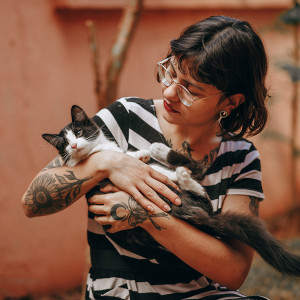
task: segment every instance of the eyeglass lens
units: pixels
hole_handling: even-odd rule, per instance
[[[191,98],[191,95],[179,84],[172,78],[172,76],[169,71],[166,70],[163,66],[159,65],[158,70],[159,76],[161,81],[164,85],[168,87],[174,82],[176,84],[176,88],[178,96],[182,103],[187,106],[191,106],[193,101]]]

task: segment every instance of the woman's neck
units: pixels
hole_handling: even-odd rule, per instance
[[[174,150],[180,151],[190,155],[193,159],[198,160],[203,160],[207,162],[207,163],[211,163],[217,155],[218,151],[221,141],[221,137],[217,137],[216,134],[208,134],[208,132],[204,132],[201,136],[197,131],[197,135],[185,134],[181,134],[182,131],[177,128],[173,126],[169,125],[167,128],[166,132],[163,133],[170,145]],[[184,128],[183,131],[191,133],[189,128]]]
[[[197,160],[202,160],[208,157],[214,158],[217,154],[219,146],[222,138],[217,136],[217,131],[218,129],[217,124],[212,124],[200,126],[188,126],[173,124],[168,123],[163,117],[161,113],[161,109],[160,105],[156,105],[157,116],[163,134],[166,139],[171,147],[175,150],[184,152],[190,155]]]

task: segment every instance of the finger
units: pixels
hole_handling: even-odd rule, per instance
[[[139,187],[142,192],[144,196],[156,205],[161,209],[166,212],[168,212],[172,209],[170,207],[166,202],[166,201],[161,198],[151,186],[148,182],[152,180],[151,179],[147,182],[143,184],[142,185],[141,183]],[[156,182],[156,185],[160,185],[168,189],[165,185],[159,182]]]
[[[88,208],[89,211],[97,215],[107,215],[107,212],[104,206],[105,205],[90,205]]]
[[[109,216],[95,216],[94,219],[96,222],[102,225],[111,225],[111,221]]]
[[[110,200],[112,194],[108,193],[104,193],[106,194],[98,194],[94,195],[88,199],[89,204],[96,204],[101,205],[107,203],[105,202]]]
[[[109,184],[99,190],[102,192],[105,193],[116,192],[121,191],[119,188],[111,184]]]
[[[88,202],[91,204],[104,204],[105,195],[94,195],[88,199]]]
[[[133,187],[129,187],[128,189],[128,193],[146,210],[150,212],[154,212],[153,203],[143,196],[143,195],[137,188]]]
[[[152,168],[150,170],[150,174],[152,177],[153,178],[161,182],[174,188],[179,191],[180,191],[180,188],[171,180],[168,177],[157,171]]]
[[[178,195],[167,187],[166,185],[159,181],[152,178],[150,178],[146,180],[146,183],[153,188],[156,192],[170,200],[173,204],[178,205],[182,204],[181,203],[181,201]],[[148,198],[151,200],[153,199]]]
[[[122,230],[120,226],[113,225],[112,222],[111,218],[107,216],[96,216],[94,219],[97,223],[103,226],[106,226],[105,231],[112,233],[118,232],[118,231]]]
[[[138,185],[138,189],[134,189],[134,190],[135,191],[130,193],[137,202],[145,209],[150,212],[153,212],[154,210],[153,204],[157,205],[160,208],[164,211],[169,212],[171,209],[167,203],[159,197],[155,191],[146,184],[145,183],[141,183]]]

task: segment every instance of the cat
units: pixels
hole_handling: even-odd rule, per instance
[[[83,109],[76,105],[73,105],[71,109],[72,122],[62,129],[59,134],[50,134],[46,133],[41,135],[43,138],[57,149],[66,166],[73,167],[93,153],[106,150],[122,152],[115,142],[108,139],[94,121],[88,117]],[[179,175],[179,180],[183,186],[187,186],[187,189],[192,190],[196,193],[206,195],[205,191],[202,186],[192,179],[189,175],[187,176],[185,168],[178,168],[177,173],[179,174],[183,173],[183,177]],[[150,152],[147,150],[139,150],[137,151],[128,151],[125,153],[146,163],[150,160]],[[162,173],[174,181],[178,181],[178,178],[174,171],[157,164],[152,164],[153,168]]]
[[[151,157],[164,164],[168,167],[155,163],[150,164],[153,168],[169,177],[172,181],[177,181],[181,191],[171,189],[178,194],[182,202],[180,206],[173,205],[168,199],[160,195],[171,207],[170,214],[187,222],[202,231],[221,239],[233,239],[243,242],[251,247],[269,264],[278,271],[287,275],[300,277],[300,256],[289,252],[282,243],[269,233],[262,220],[253,215],[242,215],[235,212],[226,212],[214,215],[211,202],[205,190],[197,180],[203,176],[203,170],[199,163],[189,156],[175,151],[160,143],[155,143],[150,146],[150,151],[146,150],[130,151],[126,153],[146,163]],[[71,108],[72,122],[62,129],[59,134],[42,134],[43,138],[56,148],[67,166],[73,166],[97,151],[108,150],[122,152],[116,143],[108,139],[94,121],[87,116],[83,109],[75,105]],[[122,247],[139,255],[142,250],[143,256],[150,258],[165,251],[147,232],[140,227],[111,234],[106,232],[107,236]],[[107,183],[105,180],[86,194],[87,199],[95,194],[101,194],[99,188]],[[131,213],[138,213],[141,207],[131,198]],[[157,226],[150,214],[148,216],[154,226]]]
[[[115,142],[109,140],[93,120],[88,118],[85,112],[78,105],[73,105],[71,109],[72,122],[62,129],[59,134],[43,134],[42,137],[57,149],[65,164],[71,168],[92,154],[96,152],[108,150],[122,152]],[[139,158],[143,157],[144,151],[138,152],[128,152],[129,155]]]

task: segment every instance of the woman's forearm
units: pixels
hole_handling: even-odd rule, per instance
[[[172,203],[180,204],[177,194],[170,190],[166,185],[176,188],[176,186],[170,179],[156,171],[141,161],[123,153],[111,151],[102,151],[93,154],[84,161],[72,168],[64,166],[61,159],[56,159],[38,174],[29,186],[22,199],[23,206],[26,216],[31,217],[52,214],[65,208],[74,202],[105,178],[109,178],[114,185],[120,189],[132,195],[136,201],[142,205],[145,209],[151,210],[152,201],[162,209],[165,209],[166,203],[155,193],[158,192],[169,199]]]
[[[245,279],[251,266],[253,252],[248,246],[236,241],[231,241],[227,243],[198,230],[182,220],[169,216],[169,218],[160,218],[156,220],[164,230],[157,230],[150,222],[146,222],[143,227],[149,232],[156,241],[165,247],[191,267],[213,280],[231,289],[235,290],[239,288]]]
[[[100,171],[98,167],[94,162],[92,158],[89,158],[80,164],[74,167],[68,167],[64,165],[61,158],[57,157],[36,176],[33,180],[24,194],[22,199],[22,203],[25,214],[29,217],[33,217],[52,214],[62,210],[69,206],[75,202],[100,181],[106,177],[104,170]]]
[[[187,223],[163,211],[154,205],[154,211],[150,213],[135,204],[133,197],[121,191],[122,192],[111,193],[103,195],[96,195],[89,200],[90,203],[89,210],[95,214],[95,221],[102,225],[110,225],[109,233],[114,233],[119,231],[133,228],[139,226],[146,230],[157,242],[166,248],[194,269],[211,279],[231,289],[235,290],[239,288],[244,281],[249,271],[252,262],[253,254],[253,250],[246,245],[238,241],[231,240],[226,242],[199,230]]]

